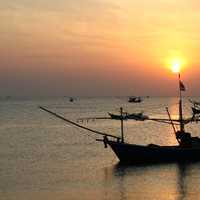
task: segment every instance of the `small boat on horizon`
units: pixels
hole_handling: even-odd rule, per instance
[[[74,98],[72,97],[70,97],[69,100],[69,102],[74,102]]]
[[[133,97],[129,97],[128,102],[131,103],[140,103],[144,100],[140,97],[132,96]]]

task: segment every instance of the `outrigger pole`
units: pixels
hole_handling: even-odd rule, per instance
[[[174,124],[171,118],[171,116],[169,112],[168,107],[166,107],[166,110],[170,121],[175,134],[176,134],[176,129]]]
[[[58,114],[51,111],[41,106],[39,106],[40,109],[45,111],[58,118],[73,125],[86,130],[97,134],[105,136],[110,137],[117,139],[117,141],[120,141],[121,139],[120,137],[105,133],[91,129],[84,126],[79,125],[79,124],[67,119],[60,115],[58,115]]]

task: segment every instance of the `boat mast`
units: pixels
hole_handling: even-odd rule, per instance
[[[179,72],[178,76],[179,82],[179,114],[180,128],[180,132],[184,132],[184,128],[183,115],[182,100],[182,94],[181,81],[181,77]]]
[[[124,143],[124,136],[123,123],[123,119],[124,121],[123,116],[123,109],[124,108],[120,107],[120,111],[121,117],[120,116],[121,122],[121,142]]]

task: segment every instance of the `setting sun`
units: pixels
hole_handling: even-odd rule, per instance
[[[180,73],[180,72],[182,69],[184,64],[184,60],[182,58],[178,57],[176,57],[168,59],[168,66],[172,71],[174,73]]]
[[[175,73],[179,73],[181,69],[181,67],[180,63],[174,63],[172,66],[172,72]]]

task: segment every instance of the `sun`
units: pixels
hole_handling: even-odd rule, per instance
[[[180,73],[183,63],[183,60],[179,58],[172,58],[170,61],[170,67],[173,73]]]
[[[188,62],[187,55],[186,55],[181,52],[177,50],[178,51],[170,51],[169,50],[168,55],[165,60],[165,65],[168,69],[170,71],[173,73],[178,74],[183,73],[181,72],[185,71],[186,67],[188,66]]]
[[[173,73],[180,73],[181,67],[180,63],[174,63],[171,68]]]

